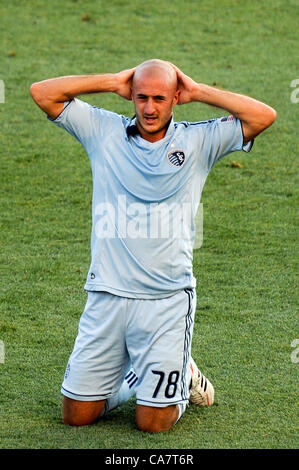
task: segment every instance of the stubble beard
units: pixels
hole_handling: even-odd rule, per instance
[[[137,114],[136,117],[136,123],[138,128],[143,130],[143,132],[144,132],[149,135],[154,135],[159,133],[165,130],[165,134],[167,130],[172,117],[172,114],[170,117],[165,123],[163,123],[157,127],[156,127],[153,129],[152,130],[150,126],[144,126],[140,120],[139,119]]]

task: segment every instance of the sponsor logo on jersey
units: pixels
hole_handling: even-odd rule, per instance
[[[184,152],[180,149],[176,149],[176,150],[169,151],[167,154],[168,161],[173,165],[177,167],[181,167],[184,163],[186,159]]]

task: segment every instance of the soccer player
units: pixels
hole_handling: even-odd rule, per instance
[[[53,123],[65,129],[81,143],[89,156],[93,179],[91,262],[85,286],[88,296],[86,305],[80,320],[77,338],[67,365],[61,391],[64,396],[63,409],[63,422],[70,425],[84,425],[93,423],[110,410],[124,403],[132,394],[136,394],[136,421],[139,429],[150,432],[166,431],[177,422],[184,412],[189,400],[203,406],[212,404],[214,400],[214,388],[198,369],[190,354],[196,301],[196,283],[192,270],[192,252],[195,233],[194,220],[206,178],[217,161],[230,152],[251,149],[255,137],[274,122],[277,114],[271,107],[252,98],[196,82],[171,63],[155,59],[141,63],[136,67],[113,74],[67,76],[34,83],[30,89],[33,99]],[[229,115],[221,118],[198,122],[174,122],[173,109],[177,104],[187,104],[192,102],[202,102],[224,109]],[[135,116],[130,118],[93,106],[77,98],[79,94],[111,92],[134,102]]]

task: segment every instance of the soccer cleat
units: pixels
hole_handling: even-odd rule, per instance
[[[201,372],[194,361],[191,356],[190,361],[191,375],[190,392],[189,401],[199,406],[211,406],[214,402],[214,387],[210,382]]]

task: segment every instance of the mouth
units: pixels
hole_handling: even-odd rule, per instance
[[[151,125],[155,123],[157,119],[157,117],[149,116],[144,116],[144,122],[145,120],[146,124]]]

